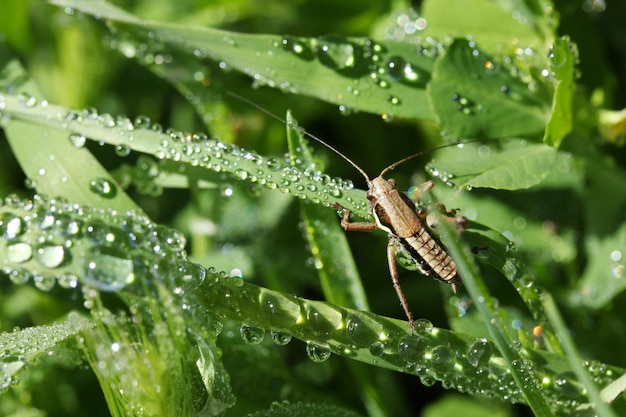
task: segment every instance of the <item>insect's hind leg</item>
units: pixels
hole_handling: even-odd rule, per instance
[[[409,322],[409,326],[411,334],[413,335],[415,331],[415,326],[413,316],[410,310],[408,303],[401,287],[399,281],[395,256],[395,249],[396,243],[390,235],[387,250],[387,255],[389,270],[393,285],[402,306]]]
[[[377,224],[373,222],[350,222],[350,216],[351,212],[347,209],[336,203],[334,203],[332,207],[336,209],[344,209],[344,214],[340,223],[342,228],[346,231],[371,232],[377,229]]]

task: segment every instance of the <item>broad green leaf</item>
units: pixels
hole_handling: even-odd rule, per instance
[[[480,50],[476,45],[466,40],[455,40],[449,47],[443,56],[436,61],[432,79],[427,89],[434,110],[443,129],[452,136],[466,138],[493,138],[523,135],[537,135],[542,133],[549,118],[549,105],[530,85],[511,73],[511,69]]]
[[[499,48],[517,45],[524,47],[541,45],[544,36],[539,30],[538,23],[546,20],[545,16],[535,14],[523,6],[521,2],[514,2],[483,0],[426,0],[422,8],[422,14],[427,23],[426,29],[422,32],[422,36],[431,36],[437,39],[443,39],[450,36],[459,37],[469,37],[487,51],[494,52]]]
[[[456,149],[444,149],[439,152],[441,159],[429,164],[427,168],[433,174],[464,188],[487,188],[511,190],[528,188],[541,182],[554,168],[557,152],[554,148],[541,144],[531,143],[521,140],[506,140],[501,143],[502,150],[485,145],[469,144],[463,146],[468,148],[465,152],[460,152]]]
[[[625,258],[626,254],[626,222],[614,232],[607,236],[598,237],[594,236],[587,237],[586,244],[589,262],[584,272],[578,289],[570,295],[570,301],[575,305],[584,305],[595,309],[602,308],[626,288],[626,283],[624,279],[626,272]]]
[[[426,407],[421,416],[426,417],[456,416],[471,417],[483,417],[487,415],[494,417],[508,417],[513,415],[507,409],[500,404],[492,402],[477,400],[453,394],[448,394],[432,405]]]
[[[128,34],[120,43],[120,50],[128,57],[156,55],[164,48],[168,51],[175,50],[200,58],[208,58],[221,63],[223,67],[237,70],[252,77],[257,86],[266,85],[292,93],[312,96],[339,105],[344,111],[357,110],[379,114],[433,121],[435,117],[428,102],[425,87],[430,78],[435,54],[419,52],[415,45],[391,41],[376,41],[366,38],[350,38],[335,36],[325,36],[317,38],[300,38],[281,35],[247,34],[166,22],[144,20],[125,12],[109,3],[84,0],[49,0],[53,4],[69,8],[107,20],[108,25]],[[197,88],[205,88],[199,79]],[[428,50],[432,45],[426,45],[424,50]]]

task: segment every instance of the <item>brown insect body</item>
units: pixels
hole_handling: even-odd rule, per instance
[[[409,321],[411,331],[414,332],[414,320],[404,294],[399,283],[395,254],[398,247],[407,252],[414,261],[419,270],[425,275],[433,277],[452,286],[453,291],[456,292],[456,284],[460,282],[456,265],[438,239],[430,233],[417,211],[414,202],[398,190],[393,179],[385,179],[382,175],[388,170],[405,160],[387,167],[378,177],[371,180],[367,178],[368,190],[366,196],[376,222],[349,222],[350,211],[346,210],[340,225],[347,231],[358,231],[369,232],[378,228],[388,233],[389,241],[387,249],[388,265],[392,281],[398,297]],[[433,183],[429,181],[419,188],[426,190],[432,188]]]
[[[422,273],[452,285],[456,293],[454,284],[460,282],[455,264],[437,238],[431,235],[418,215],[415,205],[405,194],[398,191],[394,180],[387,180],[379,176],[371,181],[367,195],[373,215],[379,228],[387,232],[389,236],[395,238],[397,244],[401,245],[411,256]]]

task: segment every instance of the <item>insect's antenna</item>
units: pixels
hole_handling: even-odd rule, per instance
[[[254,102],[231,91],[227,91],[227,94],[244,102],[276,120],[277,120],[312,139],[329,149],[342,158],[355,168],[366,180],[368,184],[371,182],[369,176],[355,163],[342,153],[332,146],[321,139],[301,128],[292,126],[292,124]],[[419,155],[414,155],[406,159],[417,156]],[[403,160],[398,162],[400,163],[405,161]],[[399,163],[395,163],[394,166],[398,164]],[[388,167],[385,171],[389,169]]]
[[[475,142],[479,142],[484,140],[478,139],[474,139],[476,140],[472,140],[456,143],[452,143],[443,145],[433,148],[426,150],[421,151],[408,156],[386,167],[380,174],[381,177],[386,173],[394,169],[398,166],[410,160],[428,153],[432,152],[449,147],[467,144]]]

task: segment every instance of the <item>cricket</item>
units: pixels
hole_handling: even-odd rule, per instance
[[[383,178],[385,174],[402,164],[423,154],[458,144],[450,144],[412,154],[393,163],[382,170],[378,176],[370,179],[366,172],[348,157],[321,139],[306,131],[301,131],[308,137],[321,144],[346,161],[362,175],[367,185],[366,197],[369,203],[370,211],[374,218],[375,222],[351,222],[350,217],[351,212],[338,204],[334,204],[333,208],[344,211],[340,225],[345,231],[370,232],[379,229],[388,234],[387,257],[389,271],[392,283],[408,321],[411,334],[415,331],[414,319],[405,295],[400,285],[395,254],[397,250],[404,250],[414,262],[418,270],[425,276],[430,276],[451,286],[453,293],[457,290],[456,285],[461,282],[456,265],[439,239],[430,230],[436,226],[436,222],[422,209],[418,210],[415,203],[404,193],[398,190],[395,180]],[[444,219],[453,223],[462,231],[467,225],[467,219],[462,216],[456,216],[456,210],[448,211],[440,204],[439,209],[444,215]],[[272,117],[286,124],[284,120],[258,105],[234,93],[229,94],[251,105]],[[434,185],[434,181],[427,181],[419,187],[415,199],[419,201],[419,194],[429,191]]]

